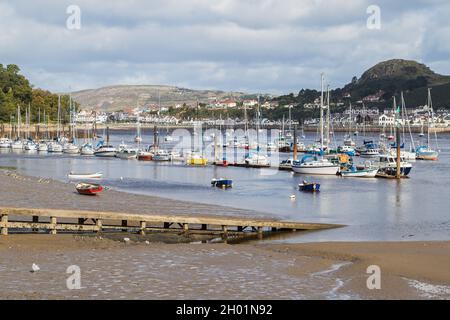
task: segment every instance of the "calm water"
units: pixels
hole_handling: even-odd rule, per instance
[[[438,162],[415,162],[409,179],[399,181],[380,179],[355,179],[334,177],[307,177],[269,169],[223,168],[210,166],[206,167],[191,167],[180,164],[145,162],[77,156],[2,152],[0,156],[0,166],[13,166],[24,174],[67,181],[68,171],[83,172],[95,172],[100,171],[104,173],[103,184],[125,192],[153,195],[169,198],[236,207],[259,211],[279,218],[309,222],[339,223],[349,226],[344,228],[290,236],[276,241],[297,242],[311,241],[406,240],[450,240],[450,135],[441,135],[439,138],[440,158]],[[321,182],[321,192],[316,194],[300,193],[296,186],[304,179]],[[230,190],[222,190],[210,187],[210,180],[215,177],[226,177],[234,180],[234,188]],[[130,132],[112,133],[111,140],[116,145],[122,141],[131,144],[136,133]],[[306,133],[306,143],[313,141],[316,134]],[[147,133],[146,142],[150,143],[152,137]],[[289,199],[292,194],[297,195],[295,200]],[[342,136],[336,136],[337,141],[342,141]]]

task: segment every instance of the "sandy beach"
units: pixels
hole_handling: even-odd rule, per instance
[[[0,299],[431,299],[450,299],[450,242],[339,242],[292,244],[275,244],[268,242],[249,242],[237,244],[213,243],[202,243],[192,240],[185,243],[172,239],[176,244],[162,243],[162,239],[155,238],[149,243],[133,235],[127,244],[123,240],[126,234],[113,238],[109,235],[80,235],[14,234],[0,238]],[[97,198],[81,197],[74,192],[73,185],[46,179],[23,176],[10,169],[1,169],[0,174],[0,191],[2,195],[2,205],[12,207],[82,209],[152,214],[163,213],[201,215],[220,215],[226,210],[227,214],[239,215],[266,216],[258,212],[136,195],[109,190]],[[66,285],[67,268],[72,265],[80,266],[82,286],[80,290],[69,290]],[[378,265],[381,270],[381,290],[369,290],[365,284],[369,275],[365,272],[369,265]],[[30,272],[33,263],[39,265],[40,271]]]

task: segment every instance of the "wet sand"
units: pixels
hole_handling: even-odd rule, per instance
[[[0,237],[0,299],[7,299],[430,299],[450,299],[450,242],[355,243],[327,243],[283,245],[279,244],[241,244],[237,245],[221,244],[171,244],[115,241],[102,237],[92,237],[68,235],[16,235]],[[366,267],[375,263],[381,267],[381,290],[368,290],[366,286]],[[78,265],[81,270],[81,290],[69,290],[65,284],[69,275],[65,272],[70,265]],[[40,271],[34,273],[30,272],[33,262],[40,266]]]

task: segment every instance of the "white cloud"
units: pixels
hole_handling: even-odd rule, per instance
[[[382,16],[382,29],[378,31],[366,29],[366,7],[373,3],[368,0],[347,1],[343,0],[217,0],[190,0],[116,1],[109,3],[102,1],[57,1],[43,0],[31,2],[21,0],[13,2],[0,1],[0,27],[7,31],[0,34],[0,63],[17,63],[36,86],[57,90],[80,89],[115,84],[169,84],[195,88],[213,88],[227,90],[266,91],[278,93],[296,91],[303,87],[318,87],[319,72],[325,71],[333,87],[340,86],[379,61],[392,58],[416,59],[435,67],[438,72],[450,74],[450,65],[447,60],[450,52],[450,24],[448,20],[450,6],[446,1],[438,0],[432,1],[416,0],[403,4],[385,0],[378,1]],[[65,28],[66,7],[74,2],[82,8],[82,30],[70,31]]]

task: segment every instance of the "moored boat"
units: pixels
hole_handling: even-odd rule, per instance
[[[392,155],[383,155],[379,156],[379,160],[378,165],[379,169],[377,175],[381,177],[385,176],[388,177],[395,177],[397,170],[397,157]],[[400,158],[400,174],[403,178],[409,175],[412,169],[411,163],[405,161],[405,159]]]
[[[319,191],[320,191],[320,184],[318,183],[310,183],[306,181],[303,181],[303,183],[298,185],[300,191],[314,192]]]
[[[146,151],[141,151],[143,150],[139,151],[137,155],[137,159],[141,161],[151,161],[153,158],[153,153]]]
[[[136,159],[138,154],[138,150],[126,147],[124,148],[123,148],[118,152],[116,153],[116,157],[122,159],[127,160]]]
[[[3,149],[10,148],[12,141],[8,138],[0,138],[0,149]]]
[[[289,158],[289,159],[281,161],[281,163],[279,165],[279,170],[290,171],[292,171],[292,165],[294,160],[291,158]]]
[[[68,174],[68,178],[71,179],[101,179],[103,175],[101,172],[93,173],[77,173],[71,172]]]
[[[199,154],[191,154],[187,159],[187,164],[190,165],[205,165],[207,164],[207,160],[206,158]]]
[[[48,150],[46,151],[53,153],[62,153],[63,151],[63,149],[62,145],[56,142],[50,142],[47,147]]]
[[[306,155],[299,161],[294,161],[292,165],[292,169],[295,173],[315,175],[335,175],[339,172],[340,168],[339,164],[334,163],[325,158],[319,159],[315,156],[310,155]]]
[[[347,171],[341,171],[340,174],[344,177],[366,178],[375,178],[378,171],[378,168],[368,168],[358,169],[354,166],[353,166]]]
[[[233,184],[233,181],[230,179],[223,179],[225,178],[215,179],[215,178],[211,180],[211,185],[216,187],[223,188],[232,188]]]
[[[63,153],[70,154],[79,154],[80,152],[80,148],[76,145],[72,143],[68,143],[63,146]]]
[[[165,161],[169,161],[171,160],[171,156],[170,155],[167,151],[160,149],[159,149],[154,153],[153,157],[153,161],[157,161],[161,162]]]
[[[76,189],[79,194],[86,195],[94,195],[98,194],[103,191],[103,187],[101,185],[97,184],[84,183],[80,183],[76,185]]]
[[[97,149],[95,150],[94,155],[98,157],[115,157],[117,152],[116,148],[110,145],[102,145]]]
[[[434,161],[438,160],[439,153],[436,151],[426,146],[422,146],[416,149],[416,159],[421,160],[429,160]]]

